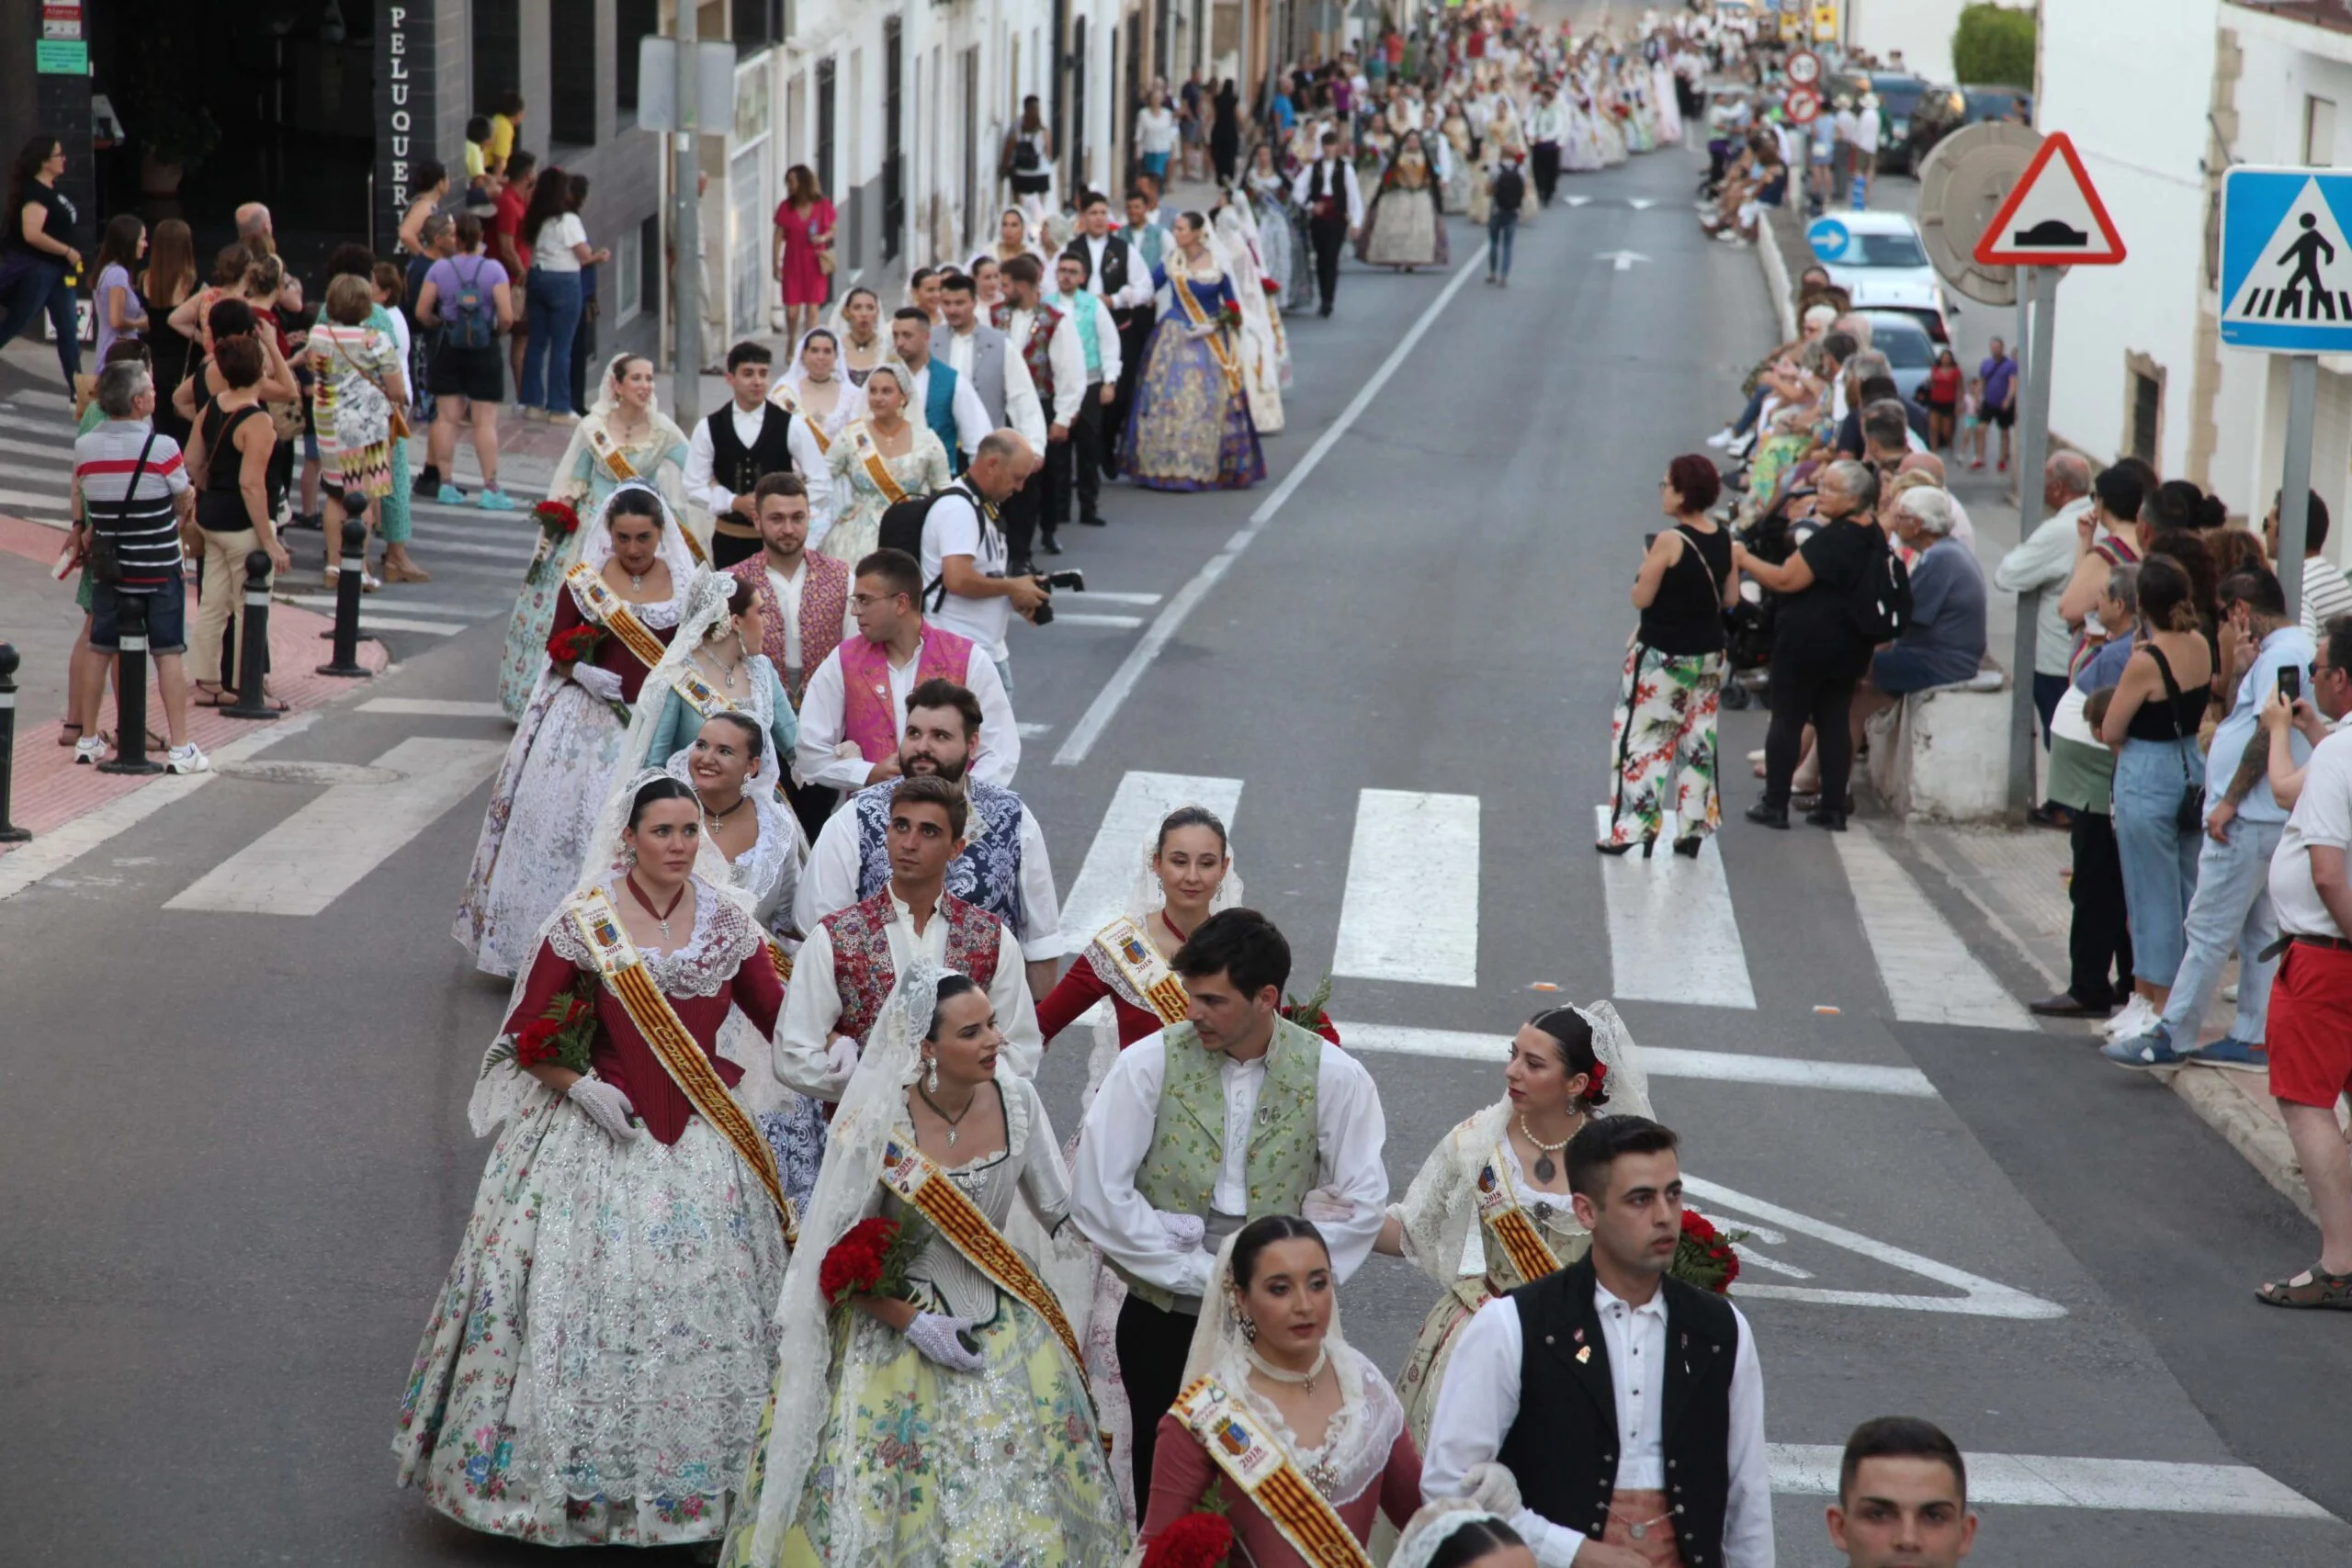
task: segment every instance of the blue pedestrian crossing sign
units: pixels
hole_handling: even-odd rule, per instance
[[[2237,167],[2224,174],[2221,257],[2222,338],[2230,346],[2278,353],[2313,354],[2352,351],[2352,242],[2346,242],[2347,220],[2352,220],[2352,174],[2320,169]]]

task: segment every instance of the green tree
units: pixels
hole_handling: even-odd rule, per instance
[[[1962,11],[1951,48],[1958,80],[1966,85],[2005,84],[2030,90],[2033,86],[2036,51],[2036,18],[2033,11],[1986,3],[1971,4]]]

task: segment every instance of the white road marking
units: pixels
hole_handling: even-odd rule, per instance
[[[1590,202],[1593,198],[1589,196],[1577,196],[1571,195],[1559,197],[1566,205],[1571,208],[1579,208]]]
[[[1148,606],[1160,603],[1164,596],[1156,592],[1124,591],[1108,591],[1090,589],[1083,592],[1086,600],[1104,603]]]
[[[463,539],[447,539],[433,537],[426,547],[429,553],[469,555],[489,558],[514,563],[518,569],[527,564],[536,547],[531,540],[518,539],[502,544],[483,544]]]
[[[356,712],[413,716],[498,718],[504,716],[504,709],[498,702],[390,697],[371,698],[357,705]]]
[[[1250,517],[1177,593],[1129,652],[1053,757],[1056,766],[1082,763],[1140,680],[1196,607],[1367,409],[1469,278],[1485,266],[1484,252],[1464,265],[1428,306],[1343,411]]]
[[[1050,723],[1022,721],[1016,727],[1021,737],[1024,740],[1037,739],[1050,733],[1054,727]]]
[[[40,513],[62,516],[68,511],[68,496],[62,493],[39,493],[22,491],[0,489],[0,508],[7,508],[12,514],[24,515],[15,510],[20,508],[35,508]],[[62,524],[49,524],[45,525],[62,527]],[[42,521],[36,517],[28,517],[28,521]]]
[[[359,628],[363,636],[372,632],[390,631],[445,637],[455,636],[469,628],[463,625],[446,622],[373,615],[363,607]]]
[[[1335,976],[1462,987],[1476,986],[1479,875],[1479,798],[1470,795],[1366,789],[1360,792],[1332,969]]]
[[[43,459],[59,465],[62,469],[70,473],[74,462],[74,451],[70,440],[62,438],[57,446],[0,438],[0,451]],[[21,467],[11,470],[22,475]]]
[[[1649,1076],[1877,1094],[1913,1099],[1937,1099],[1938,1092],[1924,1074],[1911,1068],[1645,1045],[1641,1046],[1642,1063]],[[1340,1034],[1350,1051],[1400,1054],[1485,1062],[1500,1068],[1509,1052],[1508,1035],[1342,1021]]]
[[[166,909],[203,909],[299,917],[316,916],[477,787],[508,748],[504,741],[410,736],[370,764],[401,776],[390,782],[334,785],[164,904]]]
[[[1145,623],[1141,616],[1115,614],[1078,613],[1057,611],[1054,624],[1126,629],[1140,627]]]
[[[2035,1021],[1971,953],[1962,939],[1871,832],[1858,824],[1847,833],[1832,835],[1858,908],[1860,922],[1897,1020],[2036,1032]]]
[[[193,775],[164,775],[39,836],[31,841],[0,857],[0,902],[15,897],[168,806],[215,782],[221,774],[209,773]],[[320,716],[316,711],[296,715],[233,740],[209,753],[215,765],[242,761],[307,729]]]
[[[1123,776],[1104,814],[1077,876],[1062,903],[1062,929],[1072,942],[1082,943],[1125,910],[1149,839],[1166,816],[1182,806],[1200,805],[1213,811],[1230,829],[1243,785],[1238,779],[1131,771]]]
[[[1939,1313],[2022,1320],[2045,1320],[2066,1315],[2065,1309],[2056,1303],[1891,1245],[1706,1181],[1684,1172],[1685,1197],[1698,1200],[1713,1216],[1718,1205],[1737,1214],[1751,1214],[1789,1232],[1808,1236],[1963,1292],[1960,1296],[1931,1295],[1741,1283],[1732,1287],[1735,1297]]]
[[[2122,1511],[2230,1515],[2321,1519],[2333,1517],[2324,1508],[2259,1470],[2247,1466],[1979,1452],[1966,1452],[1969,1502]],[[1785,1495],[1837,1496],[1842,1450],[1837,1446],[1767,1444],[1773,1492]]]
[[[0,428],[51,436],[63,443],[69,454],[75,437],[74,422],[69,421],[59,422],[33,419],[0,411]],[[8,405],[0,405],[0,410],[5,410]]]
[[[1638,851],[1600,860],[1610,936],[1613,997],[1754,1010],[1757,1004],[1718,844],[1710,834],[1695,860],[1669,852],[1673,835],[1670,824],[1650,859],[1641,859]],[[1610,820],[1609,807],[1595,807],[1596,842],[1607,836]]]
[[[1657,204],[1656,198],[1628,197],[1626,201],[1628,206],[1635,210],[1645,210]]]
[[[387,602],[389,606],[401,614],[437,618],[477,619],[491,614],[503,613],[489,605],[468,607],[445,602],[411,599],[403,595]],[[281,597],[297,605],[333,612],[337,603],[335,595],[327,592],[286,594]],[[363,623],[368,619],[368,606],[363,601],[362,615]]]
[[[12,394],[7,400],[12,404],[28,406],[50,407],[70,413],[74,407],[74,400],[65,394],[43,390],[24,389]]]
[[[1596,254],[1595,259],[1611,261],[1613,272],[1629,272],[1635,263],[1646,263],[1652,259],[1645,254],[1622,249],[1614,252]]]

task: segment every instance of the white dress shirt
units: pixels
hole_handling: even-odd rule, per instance
[[[995,428],[967,374],[959,374],[950,409],[956,445],[968,457],[978,451],[978,444]],[[908,418],[918,423],[926,422],[932,362],[927,358],[922,367],[912,372],[914,390],[908,406]],[[1008,367],[1008,389],[1011,385],[1011,367]]]
[[[1009,546],[1001,530],[958,483],[940,491],[924,518],[919,565],[924,583],[943,582],[945,560],[960,556],[982,577],[1002,577],[1009,567]],[[932,622],[973,640],[995,660],[1010,660],[1004,637],[1012,616],[1012,600],[1002,595],[969,597],[944,590],[930,613]]]
[[[795,770],[804,786],[817,785],[853,792],[865,785],[871,764],[882,759],[866,759],[844,740],[844,678],[838,647],[810,675],[802,701]],[[981,781],[1010,787],[1021,756],[1019,732],[1008,697],[986,647],[977,647],[958,682],[971,691],[981,707],[984,727],[969,771]],[[921,642],[904,666],[887,663],[894,713],[894,738],[904,730],[907,700],[921,665]]]
[[[1315,169],[1328,163],[1332,174],[1327,176],[1326,190],[1331,190],[1330,178],[1335,175],[1344,187],[1348,226],[1351,230],[1360,229],[1363,221],[1364,209],[1359,183],[1352,164],[1344,160],[1318,160],[1302,168],[1294,180],[1293,199],[1303,208],[1307,206],[1314,185]]]
[[[1083,351],[1076,321],[1065,311],[1048,340],[1048,360],[1056,390],[1049,422],[1068,427],[1076,418],[1088,379]],[[1035,311],[1013,307],[1007,314],[1008,359],[1021,360],[1021,350],[1034,332]],[[1022,360],[1023,377],[1028,378],[1025,360]],[[1008,410],[1012,399],[1008,390]]]
[[[793,418],[787,444],[796,467],[806,483],[811,513],[808,543],[813,547],[831,525],[833,514],[832,482],[826,457],[819,447],[807,418]],[[734,490],[714,479],[714,446],[707,419],[696,422],[689,445],[684,478],[686,496],[715,516],[733,509]],[[757,408],[748,411],[731,400],[726,412],[731,415],[737,438],[747,449],[757,441],[763,427],[763,412]],[[791,417],[782,407],[768,403],[765,415],[781,418]]]
[[[780,572],[769,564],[764,571],[776,601],[781,622],[786,670],[797,673],[806,672],[803,654],[801,594],[808,579],[805,553],[801,562],[789,575]],[[854,615],[844,605],[842,637],[845,638],[858,635]]]
[[[1018,341],[1007,333],[1003,359],[1005,424],[1020,433],[1035,450],[1042,451],[1046,438],[1046,422],[1034,380],[1019,350]],[[959,389],[970,384],[978,332],[967,333],[949,333],[947,360],[959,376]],[[977,443],[964,443],[960,420],[957,435],[968,457],[977,451]]]
[[[850,1075],[834,1070],[828,1054],[842,1010],[830,931],[820,925],[810,930],[797,959],[783,1013],[773,1038],[774,1071],[780,1080],[802,1095],[837,1103]],[[1044,1051],[1019,950],[1010,932],[1000,928],[999,959],[988,993],[1004,1040],[1003,1058],[1018,1077],[1033,1078]],[[939,969],[944,966],[948,924],[935,910],[920,933],[915,931],[908,906],[899,899],[891,891],[892,919],[888,931],[893,973],[902,976],[919,955]]]
[[[794,924],[804,932],[814,931],[825,917],[857,901],[862,871],[860,828],[854,809],[834,811],[825,823],[802,870],[793,907]],[[1059,958],[1072,950],[1060,932],[1060,913],[1048,852],[1039,824],[1024,804],[1021,808],[1019,829],[1021,864],[1018,880],[1020,919],[1013,931],[1025,962]],[[977,810],[967,818],[967,839],[976,841],[987,833],[987,822]]]
[[[1141,252],[1115,232],[1100,237],[1081,233],[1080,240],[1089,258],[1089,291],[1106,301],[1114,310],[1126,310],[1151,305],[1156,291]],[[1105,293],[1102,282],[1102,261],[1107,247],[1114,243],[1128,243],[1127,277],[1125,285],[1114,295]]]
[[[1564,140],[1566,127],[1566,113],[1564,106],[1555,100],[1548,104],[1539,101],[1528,116],[1527,133],[1532,143],[1557,143]]]
[[[1089,1240],[1133,1275],[1178,1295],[1198,1297],[1207,1292],[1215,1258],[1205,1245],[1182,1251],[1171,1246],[1153,1207],[1136,1189],[1135,1177],[1152,1142],[1165,1073],[1165,1034],[1156,1032],[1122,1051],[1084,1121],[1074,1172],[1073,1217]],[[1317,1102],[1317,1186],[1333,1188],[1355,1206],[1348,1221],[1318,1222],[1340,1282],[1347,1280],[1365,1260],[1385,1220],[1388,1185],[1383,1156],[1385,1122],[1374,1082],[1361,1061],[1321,1041]],[[1211,1199],[1219,1213],[1236,1216],[1247,1213],[1246,1170],[1248,1142],[1267,1071],[1263,1056],[1250,1063],[1224,1060],[1220,1068],[1226,1109],[1223,1159]]]
[[[1123,367],[1117,326],[1098,297],[1082,290],[1077,295],[1054,294],[1049,301],[1064,312],[1078,355],[1078,382],[1081,387],[1093,382],[1116,383]],[[1082,339],[1078,336],[1077,311],[1094,310],[1097,347],[1100,363],[1100,375],[1089,375],[1085,367]],[[1061,372],[1057,359],[1056,372],[1057,389]]]
[[[1424,1460],[1423,1488],[1430,1497],[1460,1495],[1470,1468],[1495,1459],[1520,1410],[1522,1339],[1518,1306],[1499,1297],[1483,1305],[1459,1332],[1433,1415]],[[1608,1359],[1621,1444],[1614,1484],[1623,1490],[1666,1489],[1662,1432],[1668,1320],[1662,1292],[1635,1309],[1596,1282],[1593,1298]],[[1739,1339],[1729,1393],[1727,1463],[1730,1476],[1723,1546],[1723,1568],[1771,1568],[1774,1562],[1761,1374],[1749,1324],[1733,1306]],[[1589,1538],[1523,1506],[1510,1521],[1530,1546],[1542,1568],[1567,1568]]]

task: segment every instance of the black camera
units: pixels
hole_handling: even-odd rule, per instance
[[[1077,570],[1065,570],[1052,572],[1036,574],[1051,589],[1065,589],[1083,592],[1086,587],[1083,572]],[[1050,625],[1055,615],[1050,598],[1032,611],[1030,618],[1033,625],[1041,626]]]

